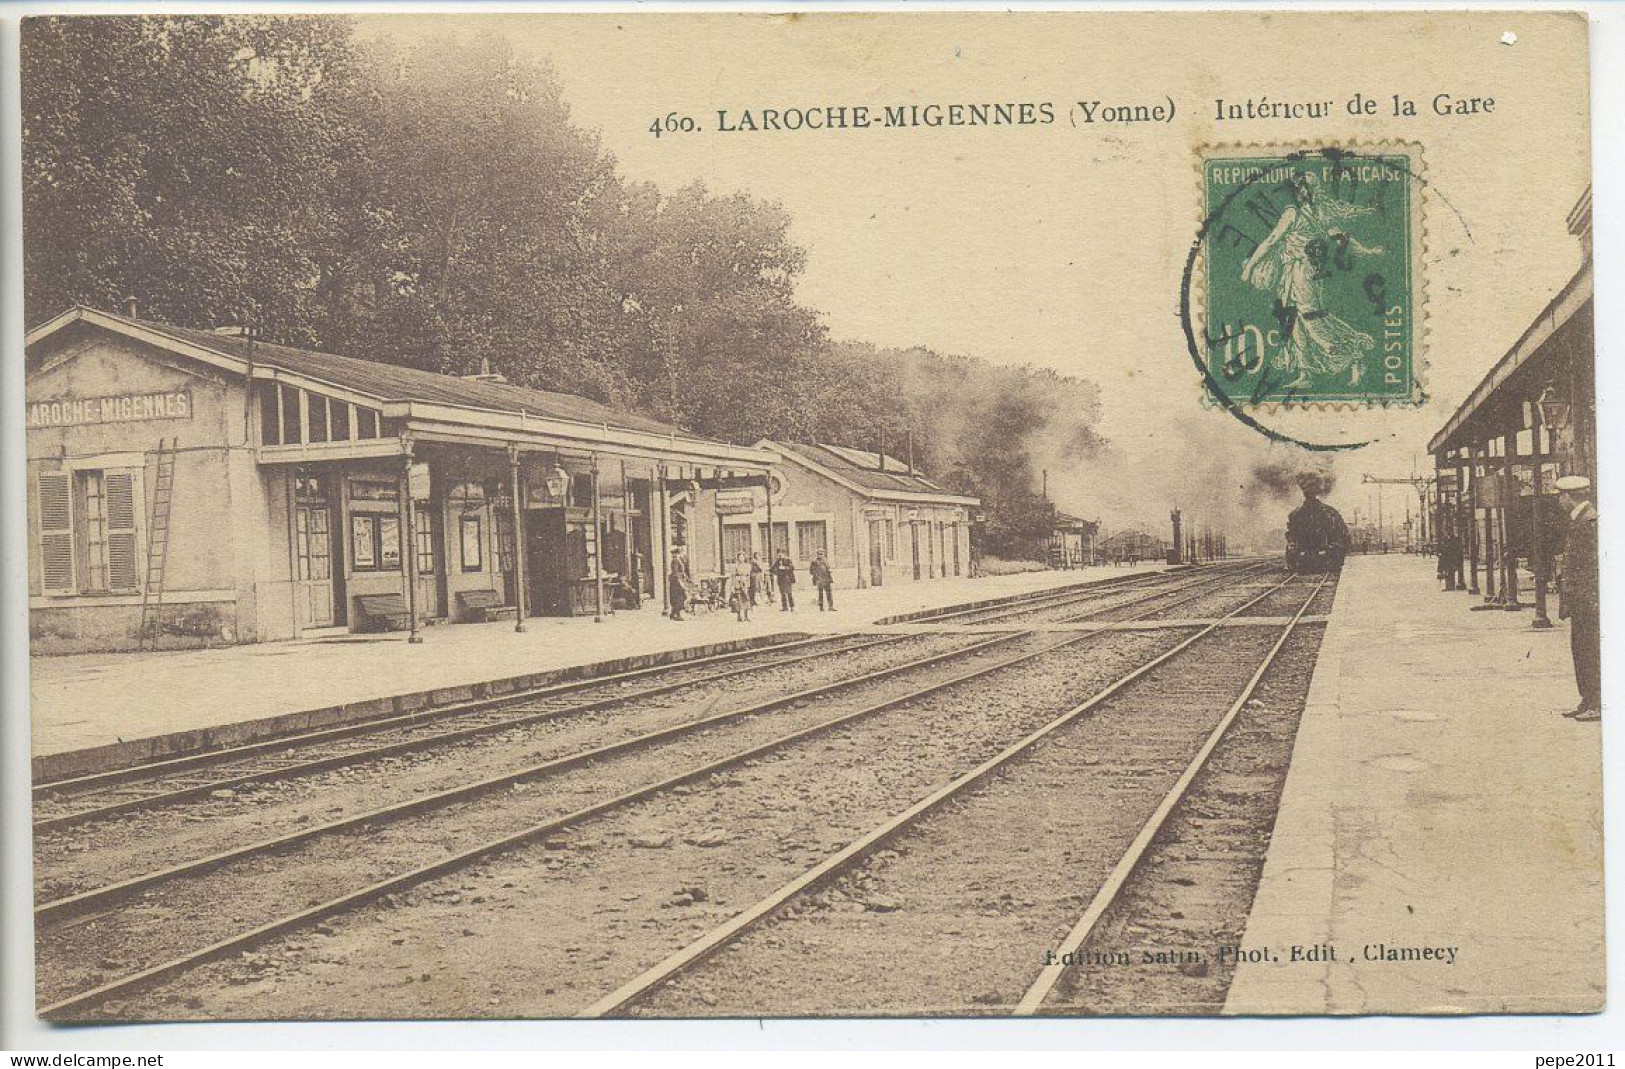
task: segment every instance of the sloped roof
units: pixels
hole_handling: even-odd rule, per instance
[[[1087,520],[1062,511],[1057,510],[1055,514],[1055,525],[1056,529],[1074,528],[1084,530],[1098,530],[1098,521]]]
[[[335,385],[385,401],[420,402],[568,421],[695,440],[704,440],[665,423],[575,395],[436,373],[375,361],[284,346],[232,336],[97,310],[92,310],[99,316],[134,326],[246,363],[275,368]]]
[[[817,443],[782,442],[771,440],[764,443],[785,454],[797,457],[846,481],[878,494],[895,493],[922,494],[969,500],[974,499],[948,491],[930,479],[910,469],[906,463],[888,456],[885,461],[885,470],[881,470],[881,454],[846,447]]]

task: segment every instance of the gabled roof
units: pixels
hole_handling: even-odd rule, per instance
[[[1098,521],[1087,520],[1062,511],[1056,510],[1054,524],[1057,529],[1075,529],[1087,531],[1098,530],[1099,525]]]
[[[886,457],[883,471],[879,453],[826,444],[786,442],[765,439],[757,445],[775,450],[788,459],[796,461],[869,496],[914,500],[934,499],[947,503],[973,506],[980,503],[977,498],[948,491],[896,458]]]
[[[180,342],[228,359],[246,373],[250,366],[276,368],[372,397],[382,402],[422,402],[576,422],[663,435],[694,437],[669,425],[575,395],[435,373],[376,361],[295,348],[207,331],[85,308],[76,308],[29,333],[26,341],[30,346],[61,329],[81,321],[115,329],[121,326]]]

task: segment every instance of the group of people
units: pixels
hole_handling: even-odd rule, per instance
[[[787,553],[779,552],[770,565],[764,566],[760,555],[739,553],[723,576],[722,598],[741,622],[750,620],[751,609],[761,601],[771,602],[775,586],[779,595],[780,611],[792,613],[796,609],[794,593],[796,569]],[[696,587],[682,548],[673,548],[668,578],[669,614],[673,620],[682,620],[693,598]],[[819,611],[834,611],[833,575],[824,553],[819,551],[809,566],[809,574],[817,591]]]

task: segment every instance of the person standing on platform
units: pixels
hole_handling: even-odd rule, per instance
[[[1601,707],[1597,511],[1591,499],[1591,483],[1586,477],[1572,475],[1557,479],[1556,487],[1569,518],[1564,547],[1560,616],[1569,620],[1573,664],[1580,700],[1576,709],[1566,715],[1577,721],[1600,721]]]
[[[728,600],[736,615],[736,620],[748,623],[754,598],[752,564],[741,551],[728,572]]]
[[[750,587],[749,594],[752,606],[757,605],[759,596],[765,596],[770,602],[772,593],[766,588],[766,581],[767,573],[759,554],[752,554],[750,565]]]
[[[827,607],[830,612],[835,610],[833,594],[833,576],[824,552],[818,552],[808,571],[818,593],[818,606],[820,611],[824,611]]]
[[[1453,591],[1457,589],[1457,577],[1463,562],[1463,552],[1461,539],[1452,531],[1440,539],[1438,545],[1437,576],[1444,582],[1443,591]]]
[[[771,572],[777,584],[781,603],[781,611],[794,611],[795,607],[793,590],[795,583],[795,569],[787,554],[781,551],[776,557],[771,567]]]
[[[671,620],[682,620],[684,610],[687,604],[690,580],[687,565],[680,548],[673,548],[670,567],[668,574],[668,598]]]

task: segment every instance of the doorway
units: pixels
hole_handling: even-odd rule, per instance
[[[295,473],[294,540],[294,566],[296,627],[301,630],[330,627],[342,622],[342,598],[337,596],[338,569],[334,567],[335,542],[327,480],[319,475],[301,471]]]

